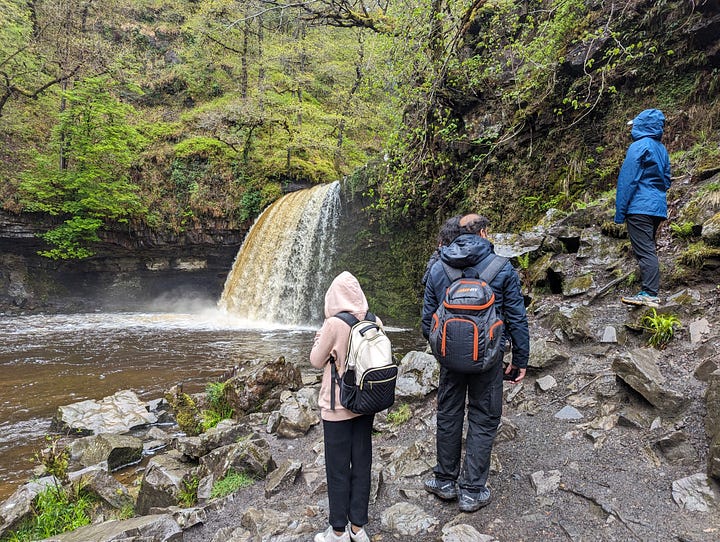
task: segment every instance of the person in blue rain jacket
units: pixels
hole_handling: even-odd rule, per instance
[[[656,235],[660,223],[667,218],[667,202],[666,193],[671,184],[670,162],[668,152],[661,141],[665,124],[665,115],[659,109],[646,109],[631,121],[633,142],[628,149],[618,177],[616,199],[615,224],[626,224],[629,238],[640,269],[642,289],[637,295],[621,298],[624,303],[634,305],[659,306],[659,294],[660,273],[656,247]]]

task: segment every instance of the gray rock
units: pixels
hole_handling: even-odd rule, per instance
[[[383,527],[396,535],[410,537],[433,530],[439,525],[439,520],[435,517],[428,514],[419,506],[405,502],[400,502],[383,511],[381,518],[381,523]]]
[[[611,343],[613,344],[618,342],[617,335],[617,330],[612,326],[606,326],[604,330],[603,335],[600,342],[603,343]]]
[[[52,421],[51,429],[60,432],[69,432],[86,435],[106,433],[123,434],[134,428],[158,422],[155,414],[150,413],[134,392],[128,390],[124,390],[98,401],[92,400],[87,400],[59,407]]]
[[[120,509],[134,504],[134,500],[129,493],[126,487],[109,474],[103,469],[97,466],[92,466],[82,470],[74,472],[69,474],[69,480],[95,495],[100,499],[115,509]]]
[[[175,448],[188,457],[193,459],[197,459],[208,454],[213,450],[230,444],[235,442],[240,438],[248,435],[250,432],[246,424],[227,419],[221,421],[214,427],[198,436],[192,437],[180,437],[175,440]]]
[[[320,418],[316,410],[313,410],[309,405],[300,403],[295,396],[291,396],[282,402],[279,412],[279,423],[276,431],[279,438],[297,438],[306,434],[311,427],[320,423]]]
[[[107,470],[112,471],[137,462],[142,458],[143,446],[142,440],[133,436],[108,434],[103,433],[75,440],[69,446],[71,458],[75,459],[82,465],[87,467],[107,461]]]
[[[492,536],[479,533],[473,526],[466,524],[457,524],[453,525],[445,525],[442,529],[442,542],[497,542],[496,538]]]
[[[676,481],[672,482],[672,496],[674,501],[683,508],[689,511],[693,511],[706,512],[717,507],[718,503],[718,489],[716,484],[703,473],[698,473]]]
[[[561,474],[559,470],[552,470],[545,473],[543,470],[534,472],[530,476],[532,485],[537,495],[542,495],[557,490],[561,481]]]
[[[565,362],[569,359],[569,355],[549,341],[542,340],[531,340],[530,351],[529,366],[533,368],[550,368]]]
[[[687,435],[681,431],[676,431],[658,439],[654,444],[655,447],[665,459],[672,463],[684,465],[692,465],[696,459],[697,455],[693,447],[688,440]]]
[[[265,483],[265,498],[268,499],[273,495],[289,489],[295,484],[298,477],[302,470],[302,464],[300,461],[287,459],[276,469],[268,474]]]
[[[583,418],[583,414],[570,405],[566,405],[559,411],[554,415],[555,418],[563,420],[579,420]]]
[[[710,331],[710,326],[708,320],[705,318],[701,318],[690,323],[688,328],[690,337],[690,342],[694,344],[701,342],[705,336],[709,335]]]
[[[643,396],[647,401],[660,410],[667,413],[677,415],[687,406],[688,398],[680,393],[664,386],[664,378],[657,367],[657,354],[655,350],[641,348],[630,351],[627,355],[613,359],[612,370],[632,388]]]
[[[43,542],[97,542],[124,541],[181,542],[183,537],[181,528],[171,516],[166,514],[141,516],[125,520],[110,521],[94,525],[85,526],[73,531],[45,539]]]
[[[703,223],[701,237],[705,242],[707,244],[713,246],[720,246],[720,211]]]
[[[269,412],[280,407],[280,396],[284,390],[299,390],[302,386],[302,379],[299,369],[291,363],[286,362],[285,358],[281,356],[275,361],[258,366],[242,367],[241,373],[226,381],[225,390],[226,397],[229,403],[235,411],[236,415],[240,415],[258,411]]]
[[[573,297],[587,292],[595,286],[593,275],[594,274],[588,273],[575,277],[569,277],[564,280],[562,284],[562,292],[565,297]]]
[[[178,452],[173,450],[168,453],[154,457],[149,461],[142,480],[136,506],[136,512],[141,515],[149,513],[151,508],[166,508],[177,504],[181,492],[185,489],[184,483],[190,476],[192,466],[181,461],[182,455]]]
[[[536,380],[535,384],[537,388],[544,392],[545,392],[557,386],[557,382],[552,375],[546,375]]]
[[[280,542],[306,542],[312,538],[311,534],[316,530],[311,524],[296,515],[266,508],[261,510],[256,508],[250,508],[242,515],[241,526],[248,530],[253,536],[252,540]]]
[[[433,355],[422,352],[414,351],[410,351],[402,359],[399,366],[397,383],[396,388],[396,398],[401,399],[422,399],[437,388],[439,369],[439,365]]]
[[[265,478],[265,474],[277,468],[272,457],[269,442],[254,433],[236,443],[221,447],[214,450],[200,459],[200,465],[207,469],[214,476],[216,480],[224,477],[228,471],[244,472],[259,479]]]

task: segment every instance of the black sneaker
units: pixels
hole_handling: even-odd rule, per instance
[[[424,487],[426,491],[444,500],[453,500],[457,498],[457,492],[454,481],[448,480],[440,480],[434,477],[424,482]]]
[[[471,492],[467,490],[461,489],[459,493],[459,507],[462,512],[472,513],[489,504],[492,500],[490,491],[487,487],[483,487],[479,492]]]

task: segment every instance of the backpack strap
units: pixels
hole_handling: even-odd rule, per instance
[[[489,284],[499,273],[508,261],[508,258],[498,256],[491,253],[486,258],[481,261],[481,263],[488,262],[483,267],[479,274],[478,278],[483,280]],[[464,270],[451,267],[446,263],[441,261],[443,267],[447,275],[452,282],[464,276]]]
[[[444,269],[446,274],[452,283],[463,276],[463,270],[457,268],[453,268],[443,261],[440,261]]]
[[[490,254],[485,260],[491,260],[485,265],[480,273],[480,278],[489,284],[492,282],[508,261],[508,258],[498,256],[494,254]]]
[[[335,314],[334,316],[344,321],[348,326],[352,327],[358,323],[359,321],[352,313],[345,311]],[[376,316],[372,312],[368,311],[365,316],[364,320],[376,322]]]

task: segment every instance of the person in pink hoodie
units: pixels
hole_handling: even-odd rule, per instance
[[[371,439],[374,415],[360,415],[346,409],[340,404],[339,385],[334,386],[335,395],[334,410],[331,405],[331,356],[335,361],[339,376],[344,373],[350,330],[349,326],[342,320],[333,316],[346,310],[359,319],[363,319],[368,311],[368,303],[357,279],[350,272],[342,272],[333,281],[325,294],[324,323],[316,335],[310,357],[311,366],[324,370],[318,401],[323,422],[325,460],[329,505],[329,528],[315,536],[314,542],[370,542],[364,527],[367,523],[372,461],[372,443]]]

